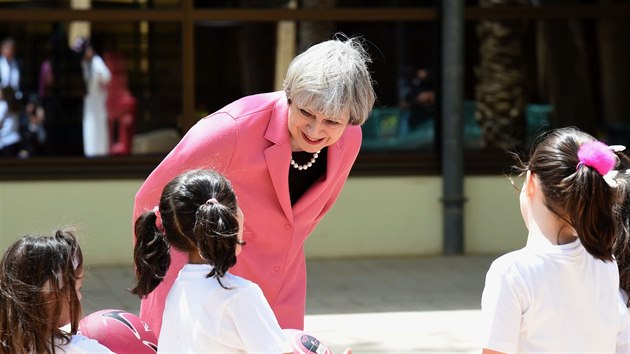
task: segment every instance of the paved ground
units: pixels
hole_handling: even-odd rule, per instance
[[[352,347],[354,353],[480,353],[476,329],[480,314],[480,298],[486,271],[495,256],[449,256],[419,258],[319,260],[308,261],[308,291],[305,330],[317,337],[336,353],[341,354],[344,348]],[[126,291],[133,283],[133,271],[131,266],[121,267],[101,267],[88,269],[83,290],[84,313],[88,314],[99,309],[114,308],[139,313],[139,300]]]

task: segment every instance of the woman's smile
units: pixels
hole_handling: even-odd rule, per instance
[[[336,143],[343,134],[348,124],[349,120],[348,116],[342,117],[338,119],[325,116],[319,112],[306,108],[298,108],[296,104],[290,102],[288,122],[288,126],[291,136],[291,146],[293,151],[305,151],[313,153],[333,144]]]

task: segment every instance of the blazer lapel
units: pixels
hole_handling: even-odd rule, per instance
[[[288,181],[288,175],[291,155],[290,136],[287,125],[288,111],[286,96],[283,94],[276,104],[270,118],[269,124],[265,133],[265,138],[274,144],[264,151],[267,166],[276,194],[284,212],[288,219],[293,223],[293,213],[290,199]]]
[[[326,173],[323,179],[316,181],[312,187],[308,189],[301,198],[299,198],[293,208],[293,213],[298,214],[304,210],[307,206],[312,204],[323,192],[329,188],[334,179],[333,177],[338,173],[342,163],[343,157],[343,149],[344,135],[334,144],[328,147]],[[323,201],[327,201],[329,199],[324,197]]]
[[[333,176],[337,175],[342,167],[343,157],[344,152],[343,147],[345,139],[345,134],[334,144],[328,147],[327,168],[325,177],[316,182],[312,187],[308,189],[302,197],[292,207],[289,194],[288,177],[291,157],[290,134],[288,130],[288,108],[286,96],[285,97],[284,92],[277,102],[271,115],[270,121],[264,137],[274,144],[265,150],[265,157],[268,169],[278,200],[282,207],[289,221],[293,222],[293,215],[299,213],[308,206],[312,204],[315,199],[329,188],[334,179]]]

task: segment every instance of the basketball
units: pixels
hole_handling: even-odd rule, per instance
[[[125,311],[112,309],[98,311],[84,317],[79,324],[79,334],[95,340],[115,353],[120,354],[153,354],[157,353],[157,338],[154,332],[136,315]]]
[[[282,329],[283,332],[291,344],[292,345],[294,354],[332,354],[332,351],[326,347],[323,343],[313,336],[301,330],[293,329]]]

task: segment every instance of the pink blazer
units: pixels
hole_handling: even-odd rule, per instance
[[[232,183],[245,217],[244,238],[247,242],[231,272],[257,283],[262,289],[282,328],[303,329],[306,291],[306,268],[303,246],[305,240],[332,206],[340,193],[359,151],[362,137],[360,126],[349,126],[337,143],[328,147],[327,171],[325,178],[319,180],[292,206],[290,201],[288,179],[291,155],[290,136],[287,125],[288,107],[284,91],[243,97],[198,122],[150,175],[135,196],[134,219],[157,205],[163,188],[172,178],[188,169],[213,168],[226,176]],[[179,271],[187,261],[186,253],[171,249],[171,265],[164,280],[141,304],[140,316],[159,335],[166,296]]]

